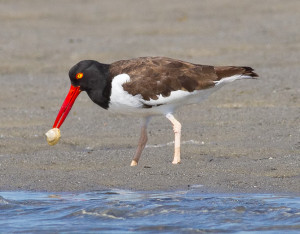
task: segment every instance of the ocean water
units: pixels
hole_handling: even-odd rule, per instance
[[[130,233],[134,232],[139,233],[193,233],[197,232],[206,233],[300,233],[300,197],[285,195],[259,194],[203,194],[196,187],[185,191],[156,191],[146,192],[122,190],[117,189],[79,193],[56,193],[34,192],[0,192],[0,233],[6,233]]]

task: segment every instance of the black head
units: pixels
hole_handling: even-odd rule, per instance
[[[71,82],[71,86],[68,94],[65,99],[54,123],[53,128],[59,128],[62,124],[67,116],[73,105],[77,97],[81,91],[86,91],[93,102],[94,102],[107,110],[109,103],[110,99],[111,87],[111,82],[109,79],[109,65],[99,63],[99,62],[91,60],[85,60],[78,63],[70,69],[69,74]]]
[[[69,72],[69,76],[71,81],[71,84],[76,87],[78,87],[79,86],[81,91],[88,91],[92,89],[97,88],[98,85],[99,87],[99,82],[104,81],[105,84],[105,82],[107,74],[106,75],[108,65],[102,64],[96,61],[92,60],[83,60],[78,63],[71,68]]]
[[[78,63],[71,68],[69,72],[69,75],[72,85],[80,88],[80,91],[86,91],[93,102],[97,104],[106,109],[108,108],[109,99],[111,91],[111,83],[109,79],[109,65],[100,63],[96,61],[92,60],[83,60]]]

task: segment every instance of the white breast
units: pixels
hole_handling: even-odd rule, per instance
[[[119,112],[125,112],[128,108],[130,109],[135,108],[133,109],[139,108],[143,106],[143,104],[141,101],[142,98],[141,95],[137,95],[133,96],[123,89],[123,84],[130,81],[130,78],[128,74],[120,74],[113,78],[112,83],[111,93],[109,106],[109,110],[111,110]]]

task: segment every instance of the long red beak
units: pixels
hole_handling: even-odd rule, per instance
[[[58,114],[54,123],[53,128],[60,128],[60,127],[63,123],[71,109],[77,97],[81,91],[79,86],[77,87],[71,85],[69,92],[64,101]]]

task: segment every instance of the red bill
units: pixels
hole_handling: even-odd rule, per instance
[[[60,128],[60,127],[63,123],[71,109],[77,97],[80,93],[80,86],[76,87],[72,85],[71,86],[69,92],[64,101],[62,105],[54,123],[53,128]]]

